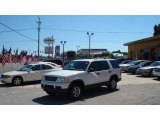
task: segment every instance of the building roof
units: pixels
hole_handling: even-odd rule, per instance
[[[133,45],[138,43],[150,41],[156,39],[158,39],[159,38],[160,40],[160,35],[158,35],[156,36],[150,37],[138,40],[126,43],[123,45],[126,46]]]
[[[107,51],[107,49],[90,49],[90,50],[95,51]],[[79,49],[83,51],[88,51],[89,49]]]

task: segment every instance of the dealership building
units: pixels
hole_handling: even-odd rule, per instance
[[[160,23],[159,25],[155,25],[154,28],[154,33],[152,37],[150,37],[134,41],[127,43],[124,44],[124,46],[128,46],[128,57],[129,59],[133,59],[140,60],[138,59],[153,60],[160,60]]]

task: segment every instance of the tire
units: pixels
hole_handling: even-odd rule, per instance
[[[70,87],[69,92],[69,97],[72,99],[76,99],[80,98],[80,97],[82,94],[82,89],[81,85],[75,84],[74,84]]]
[[[117,82],[115,78],[112,78],[109,82],[109,84],[107,86],[108,89],[112,91],[115,91],[117,87]]]
[[[148,77],[152,77],[153,75],[153,71],[152,69],[149,73]]]
[[[57,95],[53,92],[46,91],[46,93],[50,96],[54,96]]]
[[[12,81],[12,84],[16,86],[22,85],[23,81],[24,80],[20,77],[14,77]]]

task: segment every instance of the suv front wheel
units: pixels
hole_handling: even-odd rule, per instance
[[[116,90],[117,86],[117,80],[116,82],[115,78],[112,78],[109,82],[108,86],[107,84],[108,89],[113,91]]]
[[[82,87],[81,86],[77,84],[73,84],[70,89],[69,92],[69,94],[70,98],[75,99],[77,99],[81,96],[82,92]]]

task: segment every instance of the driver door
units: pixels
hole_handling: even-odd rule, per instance
[[[41,80],[41,65],[34,65],[31,69],[30,73],[29,71],[28,73],[26,77],[27,77],[27,81],[30,81]]]

